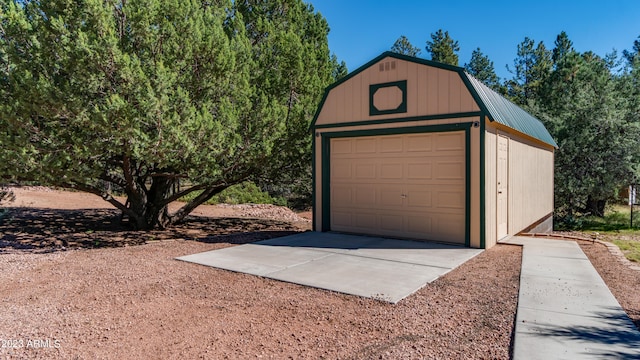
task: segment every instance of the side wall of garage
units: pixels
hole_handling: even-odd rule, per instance
[[[554,149],[550,146],[535,139],[526,137],[510,129],[499,124],[487,122],[485,137],[485,226],[486,246],[491,247],[505,235],[515,235],[535,223],[552,215],[554,207],[553,201],[554,187]],[[507,144],[507,167],[508,185],[502,190],[507,192],[506,212],[508,227],[501,232],[499,228],[500,207],[499,164],[500,144]]]

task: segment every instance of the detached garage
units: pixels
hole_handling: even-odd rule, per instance
[[[554,151],[557,145],[540,121],[504,98],[458,67],[386,52],[361,67],[327,89],[312,124],[314,157],[314,204],[313,227],[315,231],[332,231],[453,243],[478,248],[489,248],[501,239],[531,229],[540,232],[552,229]]]

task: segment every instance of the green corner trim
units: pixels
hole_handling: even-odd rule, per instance
[[[317,231],[316,217],[315,215],[317,210],[316,205],[317,200],[316,181],[317,172],[316,165],[316,136],[315,131],[312,135],[312,194],[312,231]]]
[[[468,127],[465,131],[465,183],[466,181],[465,198],[465,246],[470,248],[470,236],[471,214],[470,208],[471,208],[471,179],[471,148],[471,130],[470,132],[471,127]]]
[[[322,218],[321,231],[328,231],[331,229],[330,218],[331,215],[330,210],[331,195],[330,190],[330,138],[322,134],[321,140],[322,152],[322,201]]]
[[[480,217],[480,248],[485,249],[486,247],[486,172],[485,135],[486,135],[485,122],[486,120],[484,114],[480,118],[480,153],[480,190],[480,207],[479,211]]]
[[[465,74],[464,69],[459,69],[458,73],[461,79],[464,84],[481,111],[481,113],[488,117],[490,121],[494,120],[487,116],[490,114],[489,110],[478,93],[475,89],[473,85]]]
[[[403,113],[407,113],[407,80],[398,81],[378,84],[373,84],[369,86],[369,116]],[[378,90],[386,88],[392,88],[394,87],[398,88],[402,94],[402,99],[400,104],[396,109],[381,110],[377,109],[374,103],[374,96]]]

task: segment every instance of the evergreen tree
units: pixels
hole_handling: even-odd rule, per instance
[[[348,73],[348,69],[346,64],[343,60],[339,62],[336,56],[334,55],[333,54],[331,58],[333,70],[332,75],[332,79],[333,81],[337,81],[341,79],[347,75]]]
[[[273,151],[278,153],[262,171],[264,175],[257,179],[257,183],[277,196],[284,196],[292,192],[311,198],[311,138],[308,132],[309,126],[326,87],[339,77],[346,75],[346,64],[337,62],[337,58],[330,55],[327,39],[329,28],[326,20],[310,6],[299,0],[242,0],[234,2],[236,10],[245,25],[248,40],[252,45],[253,58],[256,63],[256,69],[250,82],[257,85],[256,106],[272,106],[264,99],[274,100],[283,107],[283,112],[279,121],[275,121],[274,125],[280,123],[283,129]],[[260,112],[252,112],[248,115],[256,124],[264,120]]]
[[[496,91],[500,91],[501,86],[499,78],[495,72],[494,63],[485,55],[481,52],[480,48],[478,48],[472,52],[470,63],[463,65],[467,72],[486,84],[486,85]]]
[[[453,40],[450,36],[448,32],[440,29],[435,33],[431,33],[431,40],[426,42],[426,50],[431,56],[431,60],[442,63],[457,66],[459,64],[457,52],[460,50],[458,42]]]
[[[628,107],[628,98],[621,95],[615,76],[611,72],[607,61],[591,52],[581,54],[577,52],[565,40],[556,42],[557,47],[553,54],[562,54],[554,65],[554,70],[546,80],[546,95],[541,104],[547,116],[554,121],[547,125],[559,146],[555,158],[556,167],[555,194],[557,215],[572,217],[578,214],[589,214],[603,216],[606,203],[615,197],[617,189],[628,184],[635,172],[640,159],[640,148],[637,143],[640,138],[640,129],[638,122],[631,121],[626,115]]]
[[[515,75],[512,79],[506,82],[508,96],[517,104],[524,105],[531,101],[535,101],[540,97],[543,92],[542,86],[546,78],[550,73],[552,67],[551,52],[547,50],[543,42],[539,42],[535,47],[535,41],[527,37],[517,46],[517,57],[514,61],[514,70],[508,69]]]
[[[309,124],[324,89],[332,80],[336,62],[331,60],[327,42],[328,27],[326,21],[300,0],[261,1],[257,0],[215,2],[159,0],[15,1],[0,3],[0,97],[6,101],[0,102],[0,174],[8,181],[32,181],[47,185],[78,189],[101,196],[129,217],[131,225],[139,229],[169,226],[180,221],[197,206],[228,187],[249,180],[259,181],[275,175],[293,177],[306,171],[294,161],[310,161]],[[172,215],[168,211],[168,204],[192,192],[199,194]],[[126,195],[126,203],[113,197],[108,188],[118,189]],[[176,192],[178,179],[189,186]]]
[[[406,36],[402,35],[395,42],[391,48],[391,51],[399,54],[411,56],[416,57],[422,52],[418,47],[414,47],[410,42]]]
[[[570,41],[566,32],[562,31],[557,37],[554,44],[555,46],[552,52],[552,59],[555,67],[557,67],[557,64],[562,61],[565,55],[573,51],[573,44],[571,40]]]
[[[631,50],[624,50],[623,52],[623,56],[627,61],[630,66],[633,66],[634,62],[639,59],[640,59],[640,36],[638,36],[638,37],[634,42],[633,46]]]

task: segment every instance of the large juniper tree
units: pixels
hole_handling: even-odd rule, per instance
[[[330,83],[336,61],[331,61],[327,43],[328,26],[325,20],[310,7],[299,0],[247,1],[101,0],[5,1],[0,6],[0,122],[0,175],[6,181],[34,181],[44,184],[78,189],[99,195],[126,214],[134,227],[141,229],[168,226],[182,219],[197,206],[229,186],[243,181],[299,171],[292,159],[308,152],[309,144],[305,131],[324,87]],[[197,197],[173,214],[168,213],[168,204],[196,190]],[[126,196],[127,202],[120,202],[109,193],[109,188],[121,190]],[[184,187],[177,193],[175,185],[181,180]]]
[[[618,189],[630,183],[638,163],[639,153],[638,139],[640,138],[639,123],[628,118],[626,112],[628,99],[615,90],[615,81],[604,60],[590,52],[578,55],[574,53],[567,55],[558,69],[559,77],[556,81],[562,81],[565,85],[556,87],[553,91],[556,97],[562,98],[554,110],[562,124],[558,136],[560,148],[556,157],[557,165],[557,181],[560,185],[556,192],[556,199],[571,212],[576,210],[603,217],[607,201],[613,199]]]

